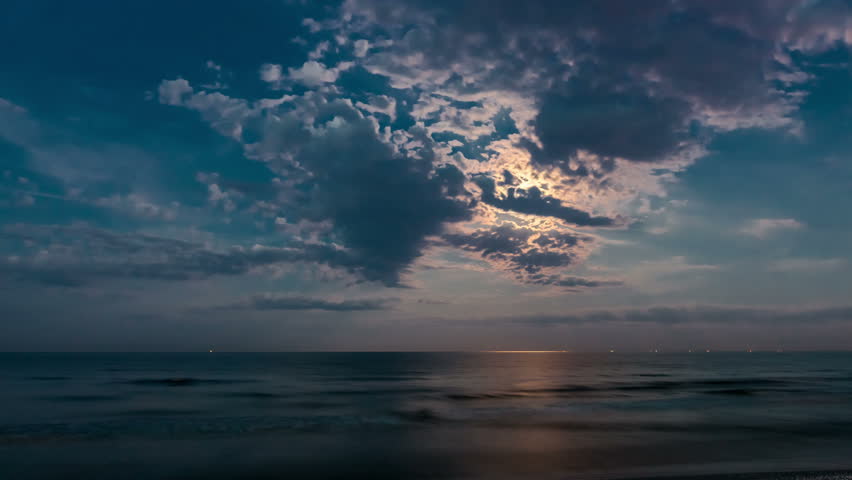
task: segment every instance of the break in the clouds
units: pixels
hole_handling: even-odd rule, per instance
[[[753,320],[752,306],[797,303],[823,308],[844,302],[852,226],[842,212],[849,208],[852,148],[848,133],[852,100],[850,5],[842,0],[794,0],[739,2],[621,1],[571,2],[343,0],[309,5],[298,2],[213,3],[202,9],[157,2],[119,7],[98,1],[52,15],[49,2],[9,2],[0,13],[19,20],[2,32],[4,73],[0,74],[0,273],[6,286],[1,296],[26,314],[16,300],[57,293],[73,308],[96,309],[79,295],[127,296],[162,320],[166,312],[201,311],[212,317],[267,315],[276,310],[359,319],[368,312],[384,319],[464,317],[508,313],[545,318],[573,309],[692,303],[725,305]]]

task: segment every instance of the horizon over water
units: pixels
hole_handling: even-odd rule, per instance
[[[845,471],[852,467],[852,352],[575,353],[571,352],[359,352],[214,353],[0,353],[0,386],[4,399],[0,417],[0,478],[481,478],[649,478],[724,475],[728,478],[851,478]]]

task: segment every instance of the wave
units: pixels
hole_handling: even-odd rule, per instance
[[[508,393],[488,393],[474,394],[454,393],[446,394],[445,398],[452,400],[464,401],[500,399],[524,397],[527,395]]]
[[[418,421],[416,413],[408,417],[402,412],[391,412],[387,414],[363,415],[271,416],[201,417],[187,416],[188,412],[161,410],[139,410],[124,417],[111,420],[84,422],[65,422],[0,426],[0,445],[7,444],[71,441],[99,439],[199,437],[214,435],[232,435],[263,434],[292,431],[298,432],[361,431],[401,428],[413,421]]]
[[[360,395],[397,395],[406,394],[429,393],[436,393],[437,390],[430,388],[411,387],[413,388],[380,389],[351,389],[329,390],[317,392],[310,392],[314,394],[334,396],[346,396],[351,395],[355,396]]]
[[[67,395],[62,395],[43,397],[47,400],[61,402],[103,402],[119,400],[123,399],[125,397],[118,395],[109,395],[87,394],[71,394]]]
[[[814,387],[813,382],[825,380],[812,378],[796,379],[768,378],[710,378],[708,379],[664,380],[637,382],[604,383],[584,385],[580,384],[570,384],[550,387],[526,388],[489,392],[454,392],[445,394],[444,398],[454,401],[497,400],[547,396],[564,397],[591,398],[603,395],[612,396],[618,393],[625,395],[646,392],[684,393],[739,396],[748,396],[763,393],[827,393]],[[831,381],[845,381],[845,378],[832,378]]]
[[[235,398],[262,399],[272,399],[283,398],[287,395],[269,392],[255,391],[238,391],[236,392],[224,392],[220,394],[221,396]]]
[[[251,383],[256,380],[238,379],[210,379],[187,377],[168,377],[166,378],[144,378],[128,380],[118,382],[132,385],[143,386],[157,386],[180,387],[203,385],[213,385],[228,384]]]

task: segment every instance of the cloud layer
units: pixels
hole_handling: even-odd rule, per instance
[[[843,316],[843,311],[818,306],[845,304],[848,293],[852,223],[841,213],[849,209],[852,32],[850,2],[838,0],[671,1],[441,0],[224,3],[201,9],[153,0],[49,16],[37,8],[9,5],[14,24],[0,31],[0,42],[10,46],[0,84],[0,306],[24,319],[61,323],[51,309],[104,323],[109,318],[150,318],[152,329],[200,311],[215,324],[239,317],[245,336],[268,341],[269,317],[302,325],[306,338],[323,329],[322,319],[387,322],[405,335],[410,322],[424,318],[462,319],[513,315],[499,330],[514,339],[550,323],[587,331],[671,331],[696,323],[790,325]],[[455,346],[454,325],[435,324],[436,335]],[[744,307],[650,307],[685,303]],[[409,345],[432,338],[426,327],[418,332]],[[791,305],[814,305],[811,310],[791,310]]]

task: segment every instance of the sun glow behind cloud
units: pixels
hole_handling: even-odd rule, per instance
[[[21,46],[8,53],[9,74],[0,78],[0,175],[0,268],[2,305],[22,318],[48,319],[61,342],[59,313],[76,312],[111,337],[174,346],[190,339],[219,345],[223,339],[259,348],[286,339],[297,345],[427,348],[429,344],[471,350],[516,337],[531,348],[553,347],[541,330],[504,321],[492,335],[463,326],[463,320],[595,310],[613,315],[629,307],[704,305],[770,308],[781,319],[789,305],[829,308],[848,303],[850,225],[846,217],[849,168],[849,71],[848,7],[842,2],[777,1],[739,4],[594,2],[426,1],[347,0],[334,6],[289,2],[257,5],[215,4],[206,9],[171,7],[168,19],[137,10],[133,18],[106,5],[98,16],[69,11],[64,22],[34,16],[0,33],[4,44]],[[594,342],[613,322],[560,324],[560,330]],[[686,335],[655,324],[629,336],[643,345],[656,335]],[[179,340],[160,339],[156,332],[178,324],[194,332]],[[138,19],[159,34],[129,38]],[[200,338],[204,316],[212,318],[216,338]],[[36,328],[21,320],[14,326],[20,337]],[[127,335],[107,320],[127,317]],[[328,319],[342,319],[331,336]],[[62,84],[63,97],[47,95]]]

